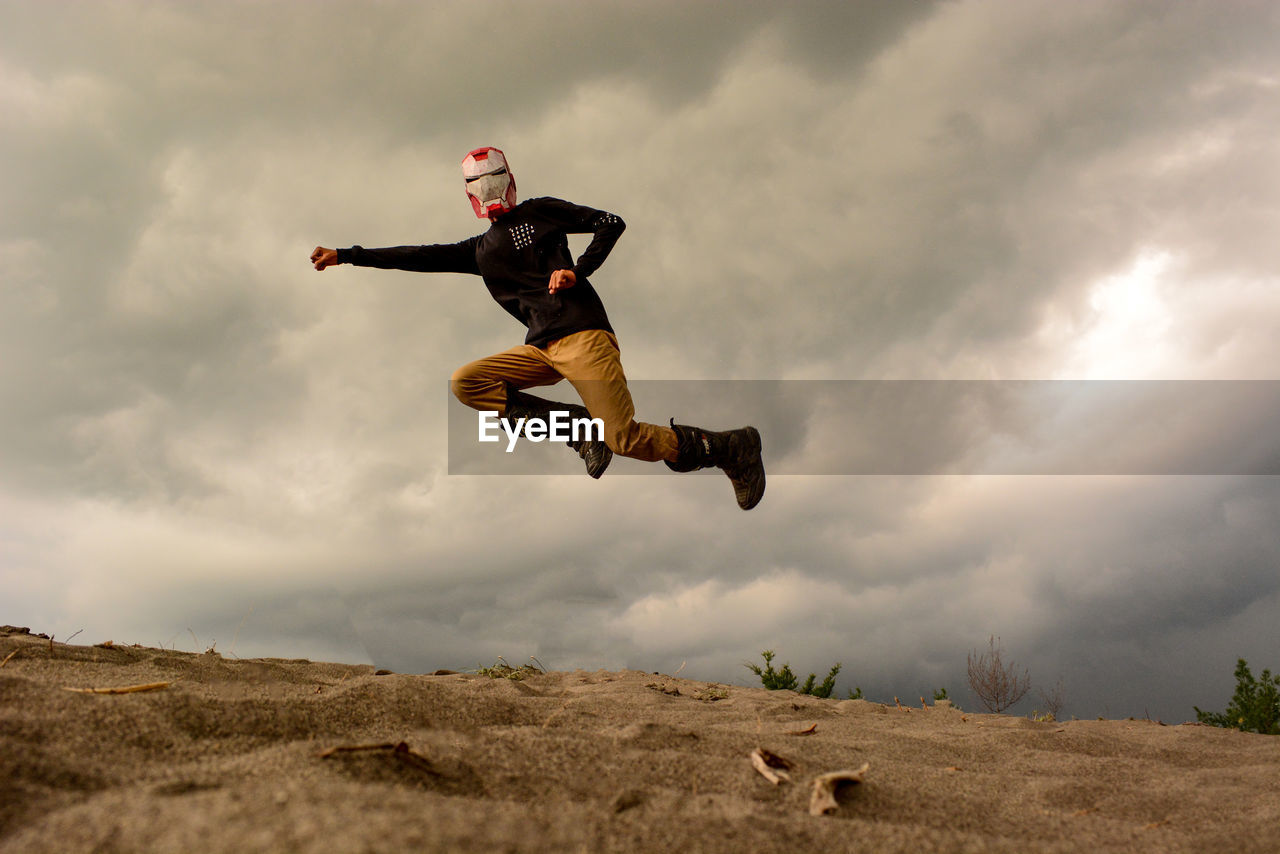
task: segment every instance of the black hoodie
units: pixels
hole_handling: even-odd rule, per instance
[[[539,347],[575,332],[597,329],[613,332],[602,303],[588,279],[604,261],[626,226],[623,220],[614,214],[548,197],[529,199],[492,221],[487,232],[459,243],[365,249],[359,245],[337,250],[339,263],[422,272],[449,272],[481,275],[494,300],[529,329],[524,343]],[[576,274],[576,285],[553,294],[547,292],[552,272],[568,268]],[[593,233],[593,240],[575,263],[571,257],[566,235],[572,233]]]

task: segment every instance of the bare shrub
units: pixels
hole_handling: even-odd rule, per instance
[[[1017,668],[1012,662],[1005,666],[1002,660],[1002,651],[997,637],[990,636],[988,651],[980,654],[975,650],[968,655],[968,682],[971,689],[982,705],[990,712],[999,713],[1015,704],[1024,697],[1031,687],[1029,672],[1024,669],[1022,676],[1017,675]]]

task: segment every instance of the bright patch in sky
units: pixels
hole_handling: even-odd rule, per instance
[[[1056,378],[1097,380],[1175,378],[1169,374],[1176,360],[1167,335],[1173,325],[1172,311],[1164,294],[1165,275],[1173,257],[1164,250],[1143,250],[1127,270],[1102,279],[1091,289],[1088,299],[1090,313],[1085,323],[1070,330],[1076,336],[1074,341],[1065,342],[1065,357]]]

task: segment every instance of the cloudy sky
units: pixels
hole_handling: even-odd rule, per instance
[[[2,3],[0,17],[0,620],[67,637],[262,655],[368,662],[406,672],[538,659],[550,669],[635,668],[750,685],[744,664],[769,648],[804,673],[843,662],[840,693],[858,684],[870,698],[916,697],[943,686],[967,708],[966,654],[994,636],[1040,687],[1063,682],[1067,714],[1186,718],[1228,701],[1236,657],[1280,669],[1280,498],[1274,381],[1280,361],[1280,6],[1269,2],[641,3]],[[633,381],[744,380],[767,395],[696,395],[681,413],[638,391],[640,417],[726,427],[759,421],[773,477],[761,506],[743,514],[721,475],[627,477],[643,465],[622,460],[598,483],[581,476],[450,474],[447,425],[464,410],[446,392],[453,367],[520,342],[523,332],[472,278],[340,267],[317,274],[306,260],[313,247],[454,242],[482,230],[463,194],[458,161],[480,144],[506,150],[523,197],[551,194],[620,214],[629,229],[593,281],[607,303]],[[1104,412],[1036,399],[1011,407],[902,406],[893,381],[867,400],[863,381],[964,380],[946,388],[1022,388],[1011,381],[1084,380],[1083,388],[1162,389]],[[992,473],[1031,438],[1051,466],[1018,476]],[[1175,461],[1224,438],[1243,458],[1190,470]],[[1114,443],[1157,455],[1154,465],[1098,462]],[[896,463],[878,475],[849,474],[850,449]]]

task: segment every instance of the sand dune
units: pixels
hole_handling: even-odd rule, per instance
[[[909,709],[691,681],[641,672],[553,672],[516,680],[465,674],[432,675],[376,674],[372,667],[270,659],[249,660],[138,647],[69,646],[13,631],[0,637],[0,660],[17,651],[0,671],[0,852],[483,851],[487,852],[798,851],[1280,851],[1280,739],[1194,725],[1167,726],[1147,721],[1042,722],[916,705]],[[865,781],[842,788],[836,809],[817,817],[810,812],[811,780],[825,772],[865,765]],[[749,756],[758,747],[791,761],[790,780],[774,785],[755,769]],[[127,693],[93,694],[65,690],[119,688],[157,683],[168,686]]]

